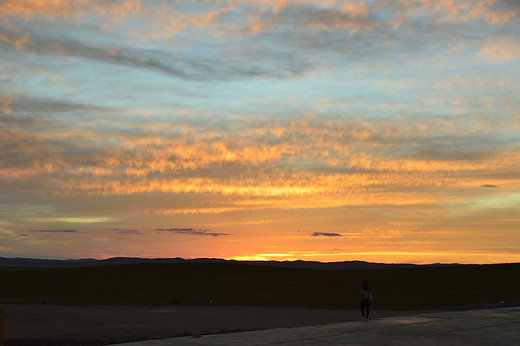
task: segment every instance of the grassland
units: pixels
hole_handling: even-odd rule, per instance
[[[389,269],[355,270],[334,271],[253,266],[236,263],[186,263],[164,264],[152,263],[76,268],[0,269],[0,304],[79,304],[182,305],[199,304],[277,306],[320,308],[357,309],[359,286],[364,279],[368,279],[374,289],[373,308],[383,310],[412,310],[463,306],[504,305],[520,304],[520,264],[483,265]]]

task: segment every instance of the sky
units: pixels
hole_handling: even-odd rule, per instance
[[[0,257],[71,258],[148,257],[219,258],[245,260],[313,260],[326,262],[356,260],[391,263],[499,263],[520,261],[520,0],[466,0],[364,1],[314,0],[206,0],[202,1],[120,0],[0,0]]]

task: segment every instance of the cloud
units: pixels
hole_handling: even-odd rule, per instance
[[[187,194],[194,200],[205,197],[212,203],[187,201],[170,210],[155,209],[158,214],[224,213],[241,210],[279,208],[313,208],[380,203],[387,195],[389,204],[418,203],[426,199],[404,191],[415,187],[428,188],[449,187],[472,178],[480,171],[510,175],[519,156],[511,119],[502,115],[517,105],[492,98],[487,109],[466,104],[475,81],[462,72],[457,85],[439,75],[434,94],[444,105],[438,108],[434,101],[414,93],[418,84],[412,81],[405,92],[380,95],[371,78],[357,91],[356,77],[372,76],[373,71],[358,71],[351,63],[361,61],[372,70],[375,61],[404,57],[422,63],[434,46],[452,47],[443,37],[472,42],[489,42],[502,31],[508,33],[514,2],[500,3],[456,1],[390,2],[298,1],[223,1],[146,3],[119,1],[113,4],[57,1],[47,7],[42,2],[2,1],[0,16],[15,18],[0,24],[0,44],[5,57],[38,58],[50,77],[63,76],[69,84],[84,76],[61,74],[45,63],[55,56],[74,57],[63,66],[79,71],[76,64],[106,71],[111,64],[155,73],[147,79],[153,82],[162,75],[188,80],[248,81],[253,78],[272,77],[286,79],[277,100],[282,105],[279,118],[257,117],[263,108],[252,110],[242,101],[239,110],[224,107],[220,102],[233,103],[234,88],[252,89],[248,95],[256,95],[266,85],[218,83],[210,91],[198,100],[208,106],[179,121],[174,107],[154,113],[166,97],[146,99],[148,120],[134,120],[135,109],[109,109],[83,103],[92,89],[106,90],[102,84],[82,93],[61,90],[60,97],[46,99],[36,96],[0,96],[0,123],[8,129],[0,134],[0,188],[57,195],[92,195]],[[334,76],[308,73],[320,67],[347,66],[350,76],[336,85],[352,104],[371,104],[358,112],[349,105],[333,108],[327,94],[322,103],[340,116],[317,115],[284,117],[306,108],[305,104],[296,109],[281,103],[287,94],[298,94],[300,82],[290,77],[311,75],[308,102],[314,104],[314,93],[319,93],[321,77],[332,81]],[[128,38],[134,20],[148,24],[153,17],[158,32],[170,23],[179,35],[154,36],[152,31]],[[141,99],[120,82],[115,97],[108,86],[106,100]],[[395,112],[370,99],[374,97],[404,99],[402,108]],[[457,16],[469,21],[492,23],[496,31],[480,30],[456,22]],[[443,84],[462,96],[462,101],[443,97]],[[35,71],[27,71],[27,81],[12,90],[23,90],[22,85],[36,84],[42,75],[28,76]],[[92,33],[107,30],[103,40],[92,40]],[[169,78],[159,87],[169,91],[174,82]],[[101,22],[113,15],[126,21],[112,20],[106,27]],[[488,109],[498,121],[486,123]],[[407,104],[409,97],[429,100]],[[495,43],[508,49],[507,39]],[[505,11],[499,21],[491,14]],[[489,86],[478,91],[476,95],[493,89]],[[219,89],[230,93],[220,99]],[[499,89],[514,94],[508,85]],[[481,31],[490,38],[481,41]],[[462,114],[450,118],[455,109]],[[234,119],[224,121],[221,113]],[[243,109],[253,116],[241,116]],[[63,96],[81,94],[77,99]],[[219,27],[214,33],[203,31]]]
[[[317,237],[323,236],[324,237],[342,237],[342,235],[338,233],[334,233],[318,232],[314,232],[312,235],[312,236]]]
[[[442,20],[450,22],[454,22],[465,23],[476,20],[483,20],[492,25],[502,25],[510,21],[520,14],[520,7],[517,2],[503,1],[498,2],[486,0],[457,0],[441,1],[423,0],[419,6],[426,6],[435,13],[441,15]]]
[[[67,229],[63,230],[29,230],[29,232],[33,232],[48,233],[77,233],[80,231],[70,229]]]
[[[36,125],[40,126],[45,125],[52,127],[57,125],[56,120],[50,120],[55,119],[64,114],[68,115],[73,114],[87,114],[91,117],[102,112],[110,110],[103,107],[93,105],[76,103],[57,99],[47,98],[42,98],[23,96],[18,96],[4,95],[0,94],[0,103],[4,109],[5,116],[1,118],[2,122],[10,122],[14,124],[25,125]]]
[[[154,51],[131,48],[119,47],[103,47],[84,43],[80,41],[65,38],[60,40],[33,35],[30,37],[26,38],[23,45],[15,45],[9,43],[17,40],[14,38],[9,40],[3,39],[4,45],[0,40],[0,47],[7,49],[11,48],[38,55],[50,55],[76,57],[89,59],[102,62],[116,64],[141,69],[149,69],[183,79],[187,79],[202,80],[204,74],[210,75],[212,68],[210,64],[206,64],[199,62],[195,59],[191,60],[187,57],[158,50]],[[0,35],[7,37],[15,35],[0,28]]]
[[[277,6],[252,7],[247,16],[249,25],[247,32],[255,35],[274,30],[280,27],[292,26],[301,29],[315,31],[330,31],[340,29],[348,29],[352,34],[364,30],[370,31],[374,29],[372,23],[367,20],[368,9],[364,3],[354,4],[356,3],[342,4],[341,7],[336,4],[328,7],[321,4],[317,5],[316,3],[303,1],[297,2],[286,1],[285,4],[278,3]]]
[[[495,42],[484,45],[481,50],[476,54],[491,62],[494,61],[507,61],[520,58],[520,47],[516,41],[517,39],[516,37],[509,42]]]
[[[54,19],[73,18],[77,20],[89,16],[95,15],[119,23],[124,19],[132,19],[132,16],[145,16],[151,23],[170,24],[172,33],[176,33],[187,27],[206,27],[222,22],[221,16],[230,12],[241,13],[246,17],[255,18],[277,17],[282,15],[284,11],[302,11],[309,8],[315,11],[336,11],[346,16],[357,17],[372,15],[382,7],[388,12],[386,19],[400,16],[398,10],[402,11],[406,10],[410,13],[422,13],[420,9],[425,9],[436,14],[445,21],[467,21],[480,19],[495,25],[505,24],[519,14],[519,7],[516,1],[501,1],[497,3],[487,0],[464,0],[442,1],[423,0],[412,2],[374,2],[333,0],[256,0],[246,2],[235,0],[216,0],[206,1],[188,11],[190,1],[161,2],[157,5],[144,4],[141,0],[126,0],[114,2],[93,2],[89,0],[76,0],[72,6],[70,1],[60,0],[51,2],[38,0],[31,1],[21,0],[6,0],[1,2],[0,15],[7,17],[19,17],[28,20],[34,18],[47,18]],[[182,10],[186,11],[183,16],[174,15]],[[335,20],[330,22],[335,25]]]
[[[0,101],[1,109],[3,113],[8,114],[12,113],[11,105],[12,101],[12,97],[10,95],[6,95],[4,96],[0,95]]]
[[[232,81],[259,78],[287,79],[301,76],[315,70],[334,65],[339,66],[356,61],[391,61],[398,64],[411,53],[428,55],[444,47],[434,42],[450,40],[456,37],[465,41],[475,36],[475,31],[465,35],[464,27],[452,25],[450,30],[460,33],[447,32],[432,24],[425,6],[434,14],[445,21],[462,18],[468,21],[485,18],[494,23],[506,23],[515,15],[514,8],[496,9],[487,2],[473,6],[465,1],[438,5],[429,2],[408,4],[404,13],[403,6],[392,2],[371,4],[336,1],[319,2],[315,1],[253,1],[247,5],[233,1],[207,1],[190,9],[189,2],[168,2],[161,5],[142,4],[138,1],[124,1],[117,4],[78,2],[73,6],[61,1],[48,6],[12,0],[0,5],[0,12],[7,18],[46,18],[50,27],[57,21],[72,21],[62,25],[73,25],[80,34],[55,38],[53,29],[34,31],[20,24],[0,25],[0,48],[26,51],[31,54],[76,57],[138,69],[151,70],[177,78],[195,81]],[[92,34],[89,24],[86,28],[73,20],[96,17],[102,27],[106,22],[105,17],[110,18],[110,27],[99,31],[97,35],[133,35],[126,40],[99,44],[81,38]],[[172,37],[185,30],[187,35],[197,33],[198,29],[208,30],[206,34],[214,36],[224,44],[199,46],[196,39],[183,49],[170,49],[176,45]],[[151,28],[152,32],[135,32],[124,22],[138,19],[140,27]],[[146,36],[139,39],[152,43],[145,50],[131,44],[136,35]],[[491,47],[482,51],[481,55],[495,54]],[[511,46],[502,56],[509,58],[514,50]],[[169,43],[157,45],[156,41],[161,39]],[[197,54],[197,49],[204,49],[205,55]],[[422,44],[422,50],[416,50],[417,44]],[[425,18],[416,18],[418,12]],[[395,33],[398,27],[403,33]],[[480,42],[478,37],[473,42]],[[142,25],[142,21],[150,25]]]
[[[0,17],[12,17],[10,16],[20,17],[29,20],[35,17],[44,17],[53,19],[68,18],[74,18],[78,19],[89,14],[96,14],[104,17],[108,17],[112,20],[119,20],[122,18],[139,13],[141,8],[141,0],[126,0],[110,2],[98,2],[87,0],[76,0],[72,3],[67,0],[57,0],[50,2],[43,0],[6,0],[1,2],[0,7]]]
[[[447,135],[442,137],[425,138],[421,140],[421,144],[417,146],[417,157],[424,159],[429,159],[447,161],[475,161],[484,160],[491,156],[492,152],[500,145],[492,138],[485,138],[485,136],[468,136],[456,138],[455,136],[449,136]]]
[[[120,234],[144,234],[141,231],[137,230],[129,229],[125,229],[111,228],[110,230]]]
[[[180,197],[176,208],[164,208],[164,204],[151,204],[141,212],[150,215],[218,214],[249,210],[279,209],[284,210],[336,208],[351,205],[405,205],[446,201],[454,197],[448,190],[454,186],[480,186],[484,182],[478,179],[479,171],[498,175],[487,177],[497,182],[507,174],[512,175],[520,153],[500,139],[502,130],[497,122],[491,130],[485,122],[478,126],[470,124],[475,120],[462,116],[454,119],[443,117],[425,119],[409,118],[390,120],[365,120],[357,118],[298,118],[279,120],[244,119],[231,124],[224,122],[210,129],[187,121],[174,131],[173,125],[163,124],[155,132],[118,118],[122,131],[111,135],[100,129],[97,133],[83,127],[67,131],[42,130],[45,124],[40,124],[37,134],[28,126],[0,133],[0,145],[3,161],[0,170],[0,187],[7,191],[46,193],[58,196],[130,196],[151,195]],[[61,220],[69,222],[109,222],[104,218]]]
[[[171,236],[188,240],[229,235],[215,230],[191,228],[147,229],[154,219],[164,220],[156,225],[208,225],[233,233],[264,234],[257,220],[300,219],[290,225],[272,221],[268,233],[284,227],[323,229],[322,220],[310,220],[324,212],[345,219],[359,210],[377,210],[381,217],[366,216],[366,230],[397,215],[386,210],[408,209],[400,218],[427,218],[433,206],[480,198],[484,201],[496,186],[505,194],[518,188],[520,110],[517,62],[518,0],[376,1],[309,0],[101,1],[54,1],[0,0],[0,187],[6,220],[1,227],[16,230],[22,218],[28,225],[14,232],[36,235],[26,229],[49,231],[49,243],[69,240],[77,236],[50,236],[54,227],[82,225],[80,236],[86,239],[104,233],[107,240],[120,236],[134,240]],[[364,235],[353,221],[351,233],[308,232],[308,238],[344,240]],[[340,230],[343,223],[335,221],[324,230]],[[460,213],[457,209],[438,219]],[[374,241],[385,242],[383,234]],[[137,228],[114,228],[118,225]]]
[[[270,53],[278,63],[274,64],[263,64],[262,60],[268,52],[262,52],[262,56],[257,55],[253,57],[245,51],[240,53],[247,54],[250,60],[242,58],[238,55],[231,56],[227,59],[218,59],[226,52],[216,51],[211,54],[212,58],[196,56],[186,52],[179,53],[168,48],[154,49],[141,49],[130,46],[117,45],[103,46],[67,38],[56,39],[39,34],[23,35],[23,41],[20,34],[11,32],[0,26],[0,47],[7,49],[14,49],[37,55],[50,55],[83,58],[104,63],[108,63],[136,69],[155,71],[159,73],[186,80],[199,81],[223,81],[240,80],[254,78],[284,78],[297,76],[302,74],[308,70],[310,65],[295,59],[285,60],[286,54],[280,53]],[[8,109],[7,99],[3,108]]]
[[[179,234],[197,235],[204,236],[210,236],[214,237],[227,236],[232,234],[225,233],[213,232],[213,230],[209,229],[205,229],[183,228],[171,228],[169,229],[156,229],[156,231],[161,232],[169,232]]]

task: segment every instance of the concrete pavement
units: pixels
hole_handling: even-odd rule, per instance
[[[404,317],[394,317],[377,319],[368,321],[349,322],[307,327],[273,329],[269,330],[243,332],[224,334],[205,335],[197,337],[184,337],[119,344],[119,346],[157,346],[178,345],[182,346],[205,345],[282,345],[286,346],[325,345],[484,345],[520,345],[520,307],[508,308],[426,313]]]

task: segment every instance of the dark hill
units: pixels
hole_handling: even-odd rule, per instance
[[[240,261],[206,258],[193,259],[173,258],[157,258],[153,259],[149,258],[117,257],[102,260],[90,259],[73,259],[63,260],[43,259],[21,258],[6,258],[0,257],[0,268],[52,268],[104,266],[109,265],[149,263],[231,263],[260,266],[308,269],[333,270],[381,269],[386,268],[408,268],[417,266],[412,264],[393,264],[375,263],[360,261],[330,262],[302,261],[300,260],[294,261]],[[439,266],[442,264],[435,264],[431,266]]]
[[[1,268],[0,303],[31,304],[87,304],[174,305],[207,304],[230,305],[254,305],[353,309],[357,308],[360,283],[365,279],[369,280],[374,289],[373,308],[391,310],[411,310],[446,307],[520,304],[520,264],[436,266],[424,267],[342,270],[321,270],[224,262],[182,261],[178,263],[135,263],[112,265],[71,267]]]

